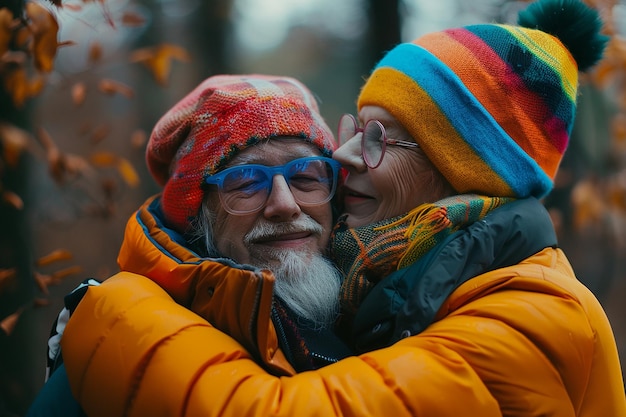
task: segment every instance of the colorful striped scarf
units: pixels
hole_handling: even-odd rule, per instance
[[[373,224],[351,229],[346,226],[345,217],[340,219],[331,236],[331,252],[336,265],[345,275],[340,297],[343,312],[348,315],[353,315],[369,291],[376,283],[395,270],[401,269],[412,264],[421,258],[452,233],[481,219],[494,209],[514,200],[511,198],[486,197],[473,194],[465,194],[447,198],[434,203],[421,205],[405,214]]]

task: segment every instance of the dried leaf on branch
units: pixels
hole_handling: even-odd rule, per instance
[[[43,256],[36,260],[36,266],[40,267],[49,265],[55,262],[63,261],[71,259],[73,257],[72,253],[68,250],[64,249],[57,249],[44,256]]]
[[[135,27],[142,26],[144,25],[146,21],[144,17],[137,13],[129,12],[127,11],[123,13],[122,20],[122,24],[126,26],[130,26]]]
[[[43,128],[37,129],[37,137],[43,146],[46,153],[46,157],[50,174],[57,183],[63,183],[67,177],[74,177],[78,175],[86,175],[91,173],[91,168],[86,159],[78,155],[62,153],[48,132]]]
[[[1,294],[3,290],[10,285],[14,283],[17,276],[17,269],[15,268],[10,268],[6,269],[0,269],[0,292]]]
[[[13,30],[14,20],[12,12],[6,8],[0,8],[0,58],[9,50],[9,45],[11,42],[13,35]]]
[[[57,37],[59,27],[56,19],[49,10],[37,3],[33,2],[27,2],[25,9],[29,22],[28,27],[33,35],[33,55],[36,68],[44,72],[49,72],[53,69],[53,64],[57,49],[59,45]]]
[[[1,190],[1,198],[2,202],[7,204],[11,206],[17,210],[22,210],[24,206],[24,203],[21,197],[14,192],[9,190]]]
[[[11,97],[16,108],[22,108],[27,99],[28,99],[37,95],[41,92],[44,86],[44,81],[42,77],[36,74],[31,80],[24,66],[14,64],[12,65],[6,65],[4,71],[4,87]]]
[[[183,48],[173,44],[165,43],[154,47],[144,48],[134,51],[131,56],[131,62],[136,62],[141,63],[149,69],[157,83],[162,86],[167,86],[171,71],[172,61],[176,60],[184,62],[190,62],[191,58],[188,52]]]
[[[92,164],[97,167],[114,167],[117,169],[121,176],[128,185],[135,188],[139,183],[139,177],[136,171],[130,162],[124,158],[109,152],[99,152],[92,155],[90,159]]]
[[[23,312],[23,308],[20,308],[14,313],[4,318],[0,323],[0,328],[7,336],[11,335],[20,317]]]
[[[3,151],[3,160],[9,168],[13,168],[17,167],[21,155],[31,146],[32,138],[29,133],[9,123],[0,122],[0,144]]]
[[[134,93],[133,89],[129,86],[121,82],[109,79],[101,79],[98,85],[98,89],[102,92],[109,95],[120,94],[124,96],[129,99],[131,99],[134,97]]]
[[[71,89],[71,94],[73,103],[77,106],[81,105],[85,100],[86,96],[86,86],[84,82],[78,82],[74,84],[73,85]]]
[[[146,132],[142,129],[137,129],[132,133],[130,141],[133,148],[138,149],[139,149],[143,148],[146,142],[147,142],[148,136]]]
[[[88,61],[92,64],[98,63],[102,58],[103,54],[103,50],[102,45],[98,42],[93,42],[90,44],[88,56]]]

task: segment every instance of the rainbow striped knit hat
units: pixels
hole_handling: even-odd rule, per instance
[[[474,25],[428,34],[408,43],[403,43],[390,50],[374,69],[358,97],[358,108],[369,105],[380,106],[393,115],[408,131],[436,167],[459,193],[473,192],[489,196],[543,197],[551,191],[556,173],[567,146],[575,119],[578,73],[592,67],[601,57],[608,38],[599,33],[602,23],[596,11],[577,0],[540,0],[519,13],[518,26],[493,24]]]
[[[336,144],[333,134],[319,113],[317,102],[310,91],[301,83],[293,78],[278,76],[252,74],[248,75],[219,75],[208,78],[181,100],[160,119],[153,130],[146,151],[146,160],[150,172],[158,184],[164,187],[161,199],[161,206],[167,225],[184,233],[189,225],[190,220],[198,215],[204,193],[202,188],[204,179],[220,170],[239,152],[266,139],[288,136],[300,137],[318,147],[324,156],[331,156]]]

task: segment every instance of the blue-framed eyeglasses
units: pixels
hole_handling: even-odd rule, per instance
[[[265,207],[272,190],[273,179],[275,175],[282,175],[285,179],[295,200],[299,205],[306,206],[320,205],[329,202],[336,191],[340,167],[340,163],[330,158],[314,156],[296,159],[280,166],[269,166],[253,164],[234,166],[206,178],[205,183],[217,186],[221,203],[226,211],[235,215],[243,215],[258,211]]]
[[[376,120],[371,120],[367,122],[363,128],[359,127],[357,120],[352,114],[345,114],[340,118],[338,130],[338,138],[340,146],[344,144],[358,133],[362,131],[361,144],[361,151],[362,157],[365,163],[369,168],[374,169],[378,167],[382,162],[386,149],[387,144],[409,148],[419,148],[418,143],[388,138],[384,127],[380,121]]]

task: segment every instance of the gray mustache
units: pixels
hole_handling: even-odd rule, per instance
[[[323,229],[321,225],[309,217],[305,217],[293,222],[281,223],[260,223],[254,226],[254,228],[244,236],[244,244],[254,243],[253,242],[270,238],[274,236],[286,234],[306,232],[318,235],[323,234]]]

